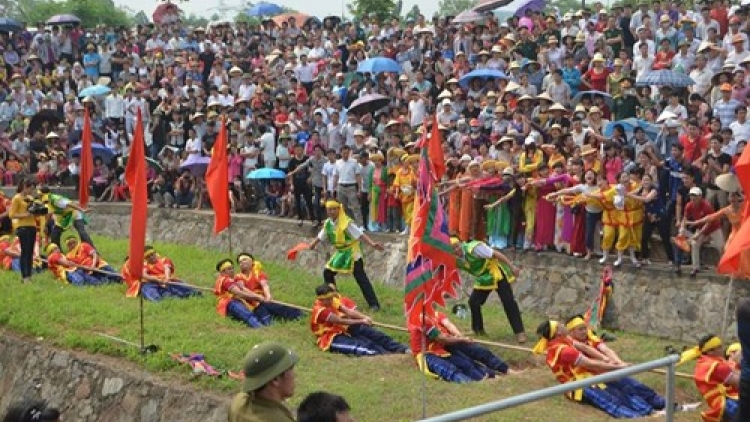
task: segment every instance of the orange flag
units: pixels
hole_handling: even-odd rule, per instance
[[[434,180],[441,180],[446,171],[446,165],[444,157],[442,142],[443,144],[442,132],[440,131],[438,122],[437,115],[434,115],[432,123],[431,135],[427,141],[428,143],[427,147],[430,160],[431,169]]]
[[[125,172],[125,179],[132,198],[128,268],[127,274],[131,277],[130,283],[139,283],[143,273],[146,230],[148,214],[147,173],[147,166],[145,156],[145,148],[144,131],[142,117],[142,111],[138,108],[137,120],[129,157]]]
[[[214,212],[214,234],[218,234],[230,226],[230,212],[229,189],[227,145],[228,145],[228,137],[226,123],[226,119],[222,119],[220,131],[213,147],[211,158],[206,174],[206,179],[207,189]]]
[[[717,267],[717,272],[724,274],[737,274],[744,268],[748,268],[750,257],[750,200],[747,196],[750,191],[750,148],[746,148],[735,166],[735,172],[743,191],[746,196],[744,202],[740,229],[731,237],[730,241],[726,244],[724,253]]]
[[[84,120],[81,141],[80,167],[79,182],[79,203],[82,208],[86,208],[88,204],[90,195],[89,188],[90,181],[93,175],[93,151],[92,146],[93,136],[89,109],[85,108]]]

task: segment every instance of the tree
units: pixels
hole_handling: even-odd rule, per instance
[[[200,27],[204,27],[204,28],[208,25],[209,21],[208,19],[202,16],[198,16],[194,14],[189,14],[191,15],[183,16],[182,21],[186,26],[195,28]]]
[[[150,21],[149,17],[146,14],[143,10],[141,10],[135,14],[133,18],[134,22],[138,24],[144,25],[149,23]]]
[[[472,8],[477,4],[477,0],[440,0],[438,4],[438,8],[440,16],[455,16],[464,11],[468,10]]]
[[[66,0],[62,1],[44,0],[19,0],[11,15],[23,21],[31,23],[42,22],[57,14],[72,14],[81,19],[83,26],[87,28],[93,27],[99,24],[104,24],[110,26],[130,26],[133,20],[128,12],[116,6],[112,0]]]
[[[360,19],[365,16],[376,15],[381,20],[383,20],[391,18],[396,7],[396,0],[355,0],[347,5],[350,14],[355,17]]]
[[[405,18],[408,19],[412,19],[416,21],[417,19],[421,14],[421,12],[419,6],[415,4],[411,9],[406,15]]]

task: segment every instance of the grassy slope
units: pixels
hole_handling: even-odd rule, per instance
[[[408,355],[358,359],[324,353],[318,350],[305,321],[284,324],[261,330],[251,330],[239,324],[219,317],[215,311],[215,298],[210,296],[200,299],[167,301],[156,304],[146,303],[146,344],[158,344],[164,352],[200,352],[206,354],[208,362],[219,368],[239,370],[243,356],[254,343],[272,339],[292,346],[302,357],[298,372],[298,391],[290,405],[295,406],[306,393],[321,389],[341,393],[350,401],[360,422],[415,420],[421,415],[421,379]],[[142,359],[133,349],[97,336],[98,331],[138,343],[139,333],[139,300],[125,299],[123,286],[95,288],[73,288],[56,283],[49,274],[37,276],[32,286],[19,285],[17,274],[0,273],[0,282],[5,288],[0,300],[0,324],[18,333],[39,337],[60,346],[113,356],[122,356],[168,378],[185,381],[190,379],[188,368],[177,365],[162,353]],[[554,385],[552,375],[534,359],[522,353],[495,350],[515,366],[529,368],[522,374],[492,382],[462,386],[436,381],[427,381],[428,414],[433,415]],[[516,408],[482,419],[487,421],[588,422],[607,420],[605,415],[589,408],[570,403],[560,396],[538,404]],[[306,306],[311,303],[312,291],[321,281],[321,277],[312,277],[293,264],[265,262],[274,295],[280,300]],[[223,254],[179,245],[156,244],[157,248],[175,261],[178,275],[192,283],[209,287],[213,285],[215,264]],[[666,341],[619,333],[620,338],[614,345],[627,360],[637,362],[662,356]],[[377,317],[379,321],[402,325],[400,290],[377,284],[376,289],[385,308]],[[491,303],[484,308],[491,340],[513,342],[513,336],[498,306]],[[98,237],[96,241],[101,253],[112,263],[119,265],[126,254],[127,242]],[[239,387],[235,380],[202,378],[191,382],[201,387],[220,391],[228,395]],[[338,284],[343,293],[364,302],[352,278],[345,278]],[[680,399],[694,401],[699,397],[689,381],[678,382]],[[639,378],[663,392],[664,378],[655,374]],[[530,333],[540,320],[525,314],[527,329]],[[698,414],[680,414],[680,422],[699,420]],[[468,320],[455,320],[461,328],[468,331]],[[408,342],[404,333],[393,333],[399,341]]]

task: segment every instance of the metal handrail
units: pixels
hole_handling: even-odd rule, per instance
[[[667,367],[666,398],[666,406],[665,410],[666,422],[673,422],[674,416],[676,363],[680,360],[680,355],[671,355],[666,357],[628,367],[596,376],[559,385],[541,390],[531,392],[480,405],[433,417],[423,419],[417,422],[449,422],[460,421],[477,417],[490,413],[545,399],[588,387],[597,384],[607,383],[629,376],[659,368]]]

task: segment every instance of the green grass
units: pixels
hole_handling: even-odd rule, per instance
[[[215,311],[216,299],[210,294],[203,298],[145,303],[146,344],[158,344],[163,352],[143,358],[135,349],[101,337],[96,333],[105,333],[137,343],[139,339],[139,300],[124,298],[124,286],[76,288],[58,283],[48,274],[36,276],[32,285],[21,285],[17,274],[0,272],[0,281],[5,287],[0,303],[0,325],[18,334],[40,338],[57,346],[123,358],[174,382],[190,383],[200,388],[222,392],[228,397],[240,387],[236,380],[203,377],[192,379],[188,368],[172,362],[167,353],[205,353],[208,362],[220,369],[239,370],[244,355],[251,346],[261,341],[274,340],[291,346],[302,356],[297,372],[297,394],[288,404],[295,407],[307,393],[318,390],[332,391],[347,397],[359,422],[406,421],[421,417],[422,379],[409,356],[391,356],[371,358],[353,358],[321,352],[316,346],[307,319],[255,330],[219,316]],[[458,385],[432,380],[426,382],[428,415],[434,415],[550,386],[557,384],[550,372],[538,359],[523,353],[494,350],[516,368],[527,368],[523,373],[495,381],[466,385]],[[607,420],[606,415],[591,408],[571,403],[560,396],[543,402],[512,409],[480,419],[485,421],[588,422]],[[310,307],[314,288],[322,282],[321,276],[312,276],[295,264],[286,262],[264,262],[275,299]],[[215,262],[226,256],[219,253],[181,245],[156,243],[157,250],[175,261],[178,276],[193,284],[213,287]],[[613,345],[629,362],[639,362],[663,356],[665,346],[674,342],[616,332],[619,339]],[[401,291],[376,282],[376,289],[384,308],[376,317],[378,321],[399,325],[403,324]],[[513,335],[497,303],[485,305],[485,318],[490,340],[514,343]],[[101,255],[118,267],[127,252],[127,241],[95,237]],[[683,401],[700,401],[691,380],[678,380],[678,397]],[[343,278],[338,282],[341,292],[363,304],[359,290],[351,278]],[[643,375],[638,378],[660,391],[664,390],[664,377],[657,375]],[[539,318],[525,313],[524,318],[531,342]],[[683,422],[698,420],[698,414],[681,414],[677,420]],[[454,319],[458,326],[468,333],[470,321]],[[405,343],[409,342],[405,333],[393,332],[392,336]]]

